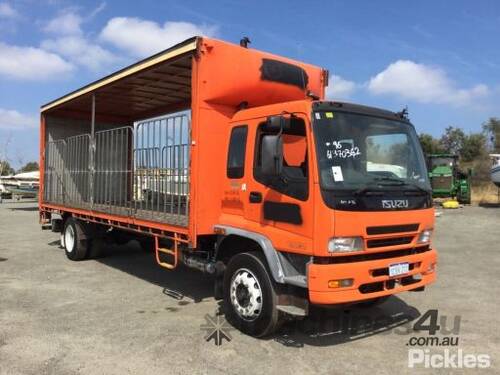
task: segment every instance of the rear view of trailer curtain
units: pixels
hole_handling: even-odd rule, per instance
[[[189,174],[190,112],[183,112],[136,122],[131,126],[108,129],[95,132],[93,140],[91,134],[84,134],[47,142],[45,153],[44,201],[48,203],[61,204],[70,207],[87,209],[102,212],[183,226],[187,226],[187,220],[189,205]]]

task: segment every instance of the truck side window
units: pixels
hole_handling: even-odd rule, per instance
[[[281,177],[270,180],[261,173],[261,145],[262,137],[266,134],[265,130],[265,123],[260,124],[257,131],[256,144],[256,151],[254,165],[254,178],[259,182],[279,192],[300,200],[307,200],[308,194],[308,158],[306,134],[304,121],[299,118],[295,118],[291,130],[284,131],[282,135],[283,145],[283,168]]]
[[[244,175],[244,169],[246,146],[247,135],[248,131],[248,127],[245,125],[233,128],[231,133],[228,152],[227,167],[227,178],[233,179],[242,178]]]

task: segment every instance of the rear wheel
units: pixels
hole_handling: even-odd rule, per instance
[[[64,249],[65,248],[64,237],[64,227],[60,234],[60,248]]]
[[[82,260],[86,258],[88,254],[89,243],[85,229],[84,224],[73,218],[66,219],[66,221],[61,241],[64,247],[66,255],[70,260],[77,261]]]
[[[270,276],[266,266],[266,260],[260,252],[250,252],[236,255],[229,262],[224,274],[223,289],[225,317],[236,328],[246,334],[256,337],[260,337],[271,334],[280,326],[280,316],[277,307],[277,301],[276,284]]]

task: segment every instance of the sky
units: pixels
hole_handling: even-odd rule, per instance
[[[408,105],[411,120],[419,133],[425,132],[439,137],[446,126],[459,126],[467,132],[480,131],[482,123],[490,117],[500,117],[500,2],[479,0],[473,1],[348,1],[240,1],[142,0],[138,2],[111,1],[27,0],[0,0],[0,159],[6,157],[15,168],[38,157],[38,127],[40,106],[101,77],[195,35],[205,35],[237,43],[244,35],[251,39],[250,47],[325,67],[330,73],[330,85],[327,90],[327,98],[375,106],[397,111]]]

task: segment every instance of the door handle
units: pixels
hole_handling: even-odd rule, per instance
[[[259,192],[252,191],[251,193],[250,191],[249,199],[250,203],[261,203],[262,201],[262,194]]]

